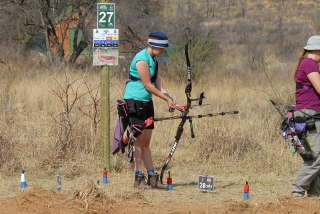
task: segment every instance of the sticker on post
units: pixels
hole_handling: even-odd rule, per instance
[[[93,66],[114,65],[112,66],[118,65],[119,57],[119,29],[93,29]]]
[[[201,191],[210,192],[214,192],[215,188],[215,182],[214,177],[210,176],[204,176],[200,175],[199,178],[198,183],[198,187]]]
[[[93,55],[93,65],[96,66],[111,65],[113,66],[118,65],[119,55],[119,50],[115,48],[94,48]]]
[[[119,29],[94,29],[93,32],[93,47],[96,48],[100,47],[103,48],[118,48],[119,46]]]

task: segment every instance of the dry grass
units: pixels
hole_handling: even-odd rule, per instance
[[[94,112],[94,102],[88,91],[88,86],[94,93],[99,91],[99,72],[89,69],[83,70],[61,67],[52,68],[44,70],[36,66],[29,65],[31,69],[18,63],[8,62],[0,67],[2,75],[1,84],[1,146],[0,151],[7,151],[0,156],[2,172],[12,174],[24,169],[35,174],[50,174],[60,172],[69,178],[100,171],[101,149],[99,142],[99,133],[94,130],[94,121],[88,116]],[[187,167],[190,172],[196,171],[209,174],[218,168],[223,172],[227,172],[229,168],[240,173],[248,172],[263,173],[272,173],[276,175],[291,175],[296,170],[299,159],[292,157],[287,147],[281,138],[278,128],[280,117],[266,99],[270,97],[287,104],[292,98],[293,93],[291,81],[288,81],[289,73],[271,73],[268,66],[265,72],[215,73],[195,82],[193,92],[194,96],[204,90],[207,97],[206,102],[212,105],[193,109],[191,114],[236,110],[241,111],[239,116],[227,116],[194,120],[196,138],[191,140],[188,123],[172,164],[174,174],[179,174],[179,168]],[[168,121],[156,124],[152,144],[156,166],[160,168],[173,140],[178,121]],[[178,103],[184,103],[184,82],[177,82],[164,78],[165,87],[177,98]],[[64,95],[67,84],[71,85],[69,92],[69,102],[74,101],[74,107],[69,111],[67,124],[71,124],[72,129],[68,130],[60,116],[66,113],[64,102],[57,94]],[[121,97],[124,80],[112,75],[111,80],[111,102]],[[113,167],[117,173],[127,173],[129,168],[126,162],[120,157],[112,157]],[[155,97],[156,116],[167,116],[166,104]],[[112,103],[112,119],[111,129],[113,129],[116,115],[114,103]],[[66,130],[71,132],[67,139],[63,138]],[[266,73],[271,78],[272,86],[266,77]],[[61,156],[61,144],[66,144],[63,151]]]
[[[292,71],[295,65],[284,57],[287,53],[279,53],[279,49],[290,52],[290,56],[296,55],[297,50],[291,51],[279,45],[273,37],[278,38],[278,19],[271,15],[278,12],[278,2],[267,4],[264,13],[260,14],[261,9],[258,1],[254,4],[248,3],[246,20],[232,13],[241,10],[228,10],[227,19],[225,9],[217,10],[216,17],[208,20],[207,27],[218,33],[206,38],[198,38],[204,44],[198,49],[194,47],[191,56],[195,76],[203,76],[194,82],[193,95],[197,95],[204,90],[207,98],[205,102],[212,105],[193,109],[191,114],[210,113],[225,111],[239,110],[241,114],[193,120],[196,138],[190,139],[189,123],[185,127],[185,131],[170,167],[176,183],[186,184],[194,182],[198,174],[207,174],[217,176],[221,181],[219,185],[227,186],[235,181],[234,189],[240,188],[245,180],[253,182],[268,195],[268,188],[272,188],[272,181],[279,177],[280,181],[275,185],[280,191],[272,191],[272,195],[288,189],[289,182],[283,181],[293,176],[301,159],[292,156],[281,138],[278,128],[280,121],[280,117],[267,100],[272,98],[285,104],[293,103]],[[45,59],[35,58],[28,60],[10,60],[6,58],[0,60],[0,145],[0,175],[17,176],[21,169],[25,169],[34,183],[44,187],[54,186],[55,175],[60,173],[67,182],[66,189],[70,190],[88,178],[97,179],[101,172],[101,147],[99,139],[99,71],[93,68],[73,68],[61,65],[49,66]],[[171,145],[179,121],[166,121],[157,124],[153,134],[152,149],[156,168],[161,167]],[[180,72],[184,72],[184,58],[182,49],[176,56],[172,55],[168,69],[169,75],[164,74],[163,84],[181,105],[185,103],[184,89],[185,85],[184,79],[177,81],[171,78],[175,76],[184,77]],[[112,170],[117,186],[111,188],[109,194],[125,198],[132,194],[131,183],[132,178],[129,164],[120,156],[114,156],[112,160]],[[125,81],[122,74],[116,68],[111,71],[111,130],[113,130],[116,116],[114,101],[121,97]],[[166,104],[155,97],[156,117],[168,116]],[[307,31],[301,31],[303,35],[285,31],[290,37],[296,47],[303,42],[301,38]],[[284,28],[289,30],[296,26],[284,18]],[[6,193],[16,185],[4,182],[1,186],[8,186]],[[195,194],[193,185],[183,193]],[[220,48],[212,49],[212,45],[219,45]],[[160,199],[167,197],[159,195]],[[119,190],[118,185],[124,186]]]
[[[188,124],[169,168],[173,176],[175,191],[138,191],[132,188],[133,175],[129,164],[119,155],[112,157],[112,171],[110,175],[110,185],[100,186],[98,190],[93,182],[101,178],[101,151],[99,127],[99,89],[100,74],[96,68],[74,68],[62,65],[49,66],[45,58],[21,59],[17,55],[15,60],[0,57],[0,198],[17,194],[19,174],[22,169],[27,170],[27,180],[30,187],[39,187],[55,190],[56,174],[62,175],[63,192],[71,195],[77,189],[81,200],[85,201],[91,193],[103,193],[111,198],[142,200],[145,204],[152,203],[167,204],[171,202],[200,202],[234,200],[241,200],[244,181],[248,180],[250,185],[252,200],[273,200],[289,192],[291,183],[301,162],[300,158],[291,154],[279,131],[280,117],[267,100],[271,98],[284,104],[294,103],[294,89],[291,72],[296,64],[291,60],[296,59],[307,37],[314,33],[319,25],[316,17],[318,13],[315,1],[305,0],[297,3],[286,1],[247,1],[246,16],[241,18],[241,1],[217,1],[215,16],[195,24],[195,29],[207,28],[208,32],[213,31],[207,38],[198,38],[205,44],[209,40],[220,47],[214,50],[209,47],[202,46],[197,50],[204,53],[191,53],[194,66],[201,69],[202,73],[194,69],[196,76],[203,76],[194,82],[193,96],[205,90],[208,106],[194,108],[190,114],[211,113],[223,111],[240,110],[240,115],[230,115],[212,118],[194,119],[195,139],[191,139]],[[165,121],[156,124],[151,144],[156,168],[160,169],[174,139],[175,132],[179,121]],[[185,85],[184,79],[177,81],[171,78],[175,76],[184,77],[180,72],[184,72],[184,57],[181,49],[181,55],[170,56],[169,75],[163,74],[163,84],[176,99],[180,105],[185,103],[184,89]],[[114,68],[111,72],[111,130],[113,131],[116,114],[114,101],[121,97],[124,84],[123,72]],[[213,194],[204,194],[196,189],[195,184],[198,175],[214,175],[217,181],[217,191]],[[156,117],[169,116],[166,104],[155,97]],[[178,28],[168,32],[171,38],[182,43],[180,31],[184,25],[177,21]],[[194,63],[195,57],[200,57],[198,66]],[[205,57],[208,50],[212,51],[210,57]],[[168,29],[176,25],[168,24]],[[11,55],[6,52],[0,55]]]

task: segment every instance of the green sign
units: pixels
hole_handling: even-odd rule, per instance
[[[115,27],[115,4],[113,3],[98,3],[97,6],[97,28],[100,29],[114,29]]]

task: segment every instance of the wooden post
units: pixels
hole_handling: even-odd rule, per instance
[[[109,92],[110,94],[109,87],[109,70],[108,66],[104,65],[106,66],[102,66],[101,73],[101,139],[103,146],[103,167],[110,171],[110,107],[110,101]]]
[[[103,153],[102,151],[103,159],[103,168],[105,168],[109,171],[111,170],[110,155],[110,98],[110,94],[109,87],[110,89],[109,74],[109,69],[107,65],[103,66],[102,65],[101,72],[100,82],[101,88],[101,137],[101,141],[103,145]],[[107,0],[100,0],[101,3],[106,3],[109,1]]]

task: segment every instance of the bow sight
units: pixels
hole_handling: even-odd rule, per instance
[[[166,160],[161,170],[160,179],[160,180],[163,185],[163,176],[166,169],[174,154],[181,137],[184,129],[184,125],[188,119],[190,126],[191,137],[194,138],[195,136],[193,127],[193,123],[192,119],[195,118],[212,117],[217,116],[221,116],[229,114],[237,114],[240,112],[238,111],[231,111],[227,112],[213,113],[197,115],[193,115],[189,116],[189,110],[194,106],[202,106],[203,102],[203,99],[205,99],[204,92],[200,93],[199,97],[195,98],[191,98],[192,84],[192,78],[191,65],[188,50],[189,52],[188,42],[185,46],[185,53],[187,68],[187,84],[185,90],[186,97],[187,101],[184,111],[182,111],[180,116],[167,117],[161,118],[155,118],[154,121],[161,121],[168,120],[181,119],[181,121],[178,126],[175,137],[174,144],[173,144]],[[193,102],[198,102],[197,105],[192,105]]]
[[[203,99],[207,98],[204,96],[204,92],[201,92],[199,97],[194,99],[190,99],[191,103],[192,102],[198,101],[198,105],[201,106],[203,102]]]

